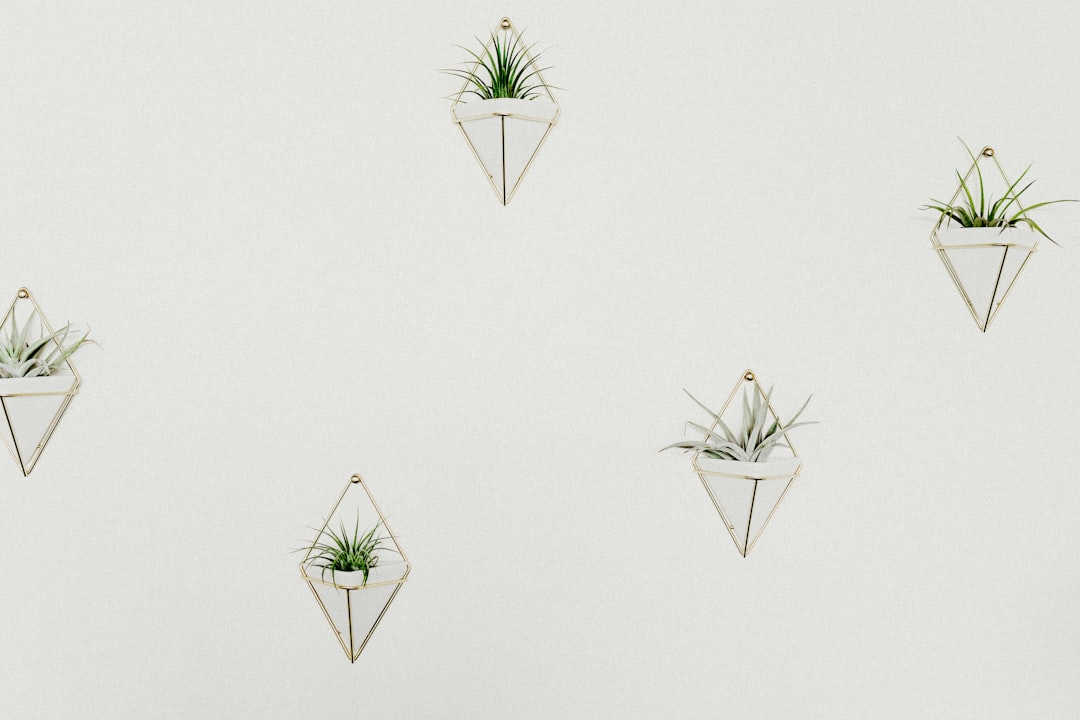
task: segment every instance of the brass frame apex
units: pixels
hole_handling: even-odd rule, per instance
[[[64,392],[30,392],[16,393],[0,396],[0,415],[11,433],[11,444],[8,449],[13,459],[17,462],[24,477],[28,477],[34,469],[73,399],[79,393],[82,379],[70,357],[64,361],[73,378],[71,386]],[[15,439],[11,423],[11,415],[5,398],[64,396],[47,430],[29,457],[22,457]],[[49,334],[53,334],[53,329],[29,289],[25,287],[19,287],[15,298],[0,319],[0,329],[6,325],[9,318],[13,318],[20,301],[28,301],[44,330]]]

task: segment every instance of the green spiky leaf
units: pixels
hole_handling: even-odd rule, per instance
[[[977,202],[965,178],[957,171],[962,196],[960,204],[947,203],[934,199],[920,209],[936,211],[942,217],[938,222],[956,223],[962,227],[975,228],[992,227],[1004,229],[1024,223],[1053,243],[1059,245],[1033,220],[1026,216],[1029,212],[1047,205],[1065,202],[1079,202],[1071,199],[1051,200],[1024,206],[1020,199],[1035,181],[1030,181],[1019,190],[1016,189],[1030,170],[1030,164],[1006,190],[1000,198],[994,199],[987,196],[983,176],[976,157],[969,147],[960,140],[972,160],[978,179],[978,198]]]
[[[515,35],[508,30],[491,31],[488,43],[476,38],[481,45],[480,53],[460,46],[472,59],[464,63],[465,68],[452,68],[441,71],[466,81],[464,93],[474,95],[482,99],[508,98],[523,99],[533,99],[540,96],[540,91],[551,87],[542,81],[541,73],[549,68],[539,66],[540,53],[533,54],[534,45],[526,46],[519,35]]]
[[[312,566],[321,569],[321,576],[324,580],[329,571],[331,583],[335,582],[335,572],[363,572],[362,585],[366,585],[371,569],[379,563],[379,551],[397,551],[383,545],[385,538],[377,534],[382,523],[378,523],[365,533],[361,533],[358,512],[352,533],[349,532],[343,521],[339,521],[339,530],[335,530],[328,525],[324,527],[310,548],[304,548],[310,551],[309,561]]]

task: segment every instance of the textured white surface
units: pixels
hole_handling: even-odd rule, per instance
[[[29,480],[7,458],[0,468],[0,716],[14,718],[340,717],[361,708],[367,718],[1071,718],[1080,699],[1079,490],[1072,462],[1078,423],[1077,206],[1047,207],[1043,225],[1065,248],[1043,244],[987,335],[978,332],[928,240],[934,217],[916,208],[951,192],[967,158],[955,138],[994,146],[1012,174],[1032,162],[1039,198],[1080,197],[1078,6],[1062,3],[645,3],[499,3],[40,3],[0,3],[0,295],[28,286],[52,320],[88,323],[102,346],[79,352],[83,387]],[[699,412],[680,389],[718,406],[746,366],[777,387],[774,404],[783,417],[814,392],[798,447],[805,469],[748,559],[739,556],[685,456],[655,451],[681,437],[682,422]],[[448,114],[455,79],[437,73],[506,14],[545,52],[563,115],[510,207],[498,205]],[[296,569],[296,554],[352,472],[363,473],[414,565],[409,579],[356,666],[346,662]]]

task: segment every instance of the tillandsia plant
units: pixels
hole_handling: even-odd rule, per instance
[[[0,341],[0,378],[17,378],[47,376],[52,374],[75,352],[85,343],[94,341],[88,339],[89,331],[70,346],[65,347],[66,338],[73,332],[70,323],[46,336],[43,329],[39,324],[38,339],[32,341],[28,340],[36,311],[33,311],[21,331],[13,314],[11,321],[11,332]]]
[[[756,462],[765,462],[774,448],[790,446],[780,441],[786,438],[786,434],[795,428],[817,422],[795,422],[809,403],[810,397],[792,418],[788,425],[782,427],[777,419],[768,424],[768,411],[772,388],[763,397],[756,391],[752,402],[748,399],[745,389],[742,397],[743,423],[734,433],[720,416],[695,398],[684,389],[688,396],[714,419],[717,428],[712,430],[692,421],[687,421],[686,426],[704,434],[704,439],[700,441],[684,441],[667,446],[661,450],[676,448],[697,451],[708,457],[717,459]]]
[[[482,99],[510,98],[519,99],[533,99],[540,96],[540,90],[551,87],[542,81],[541,72],[550,68],[539,68],[538,63],[539,55],[530,54],[534,46],[526,46],[519,35],[514,35],[508,30],[492,31],[488,44],[477,38],[482,47],[479,53],[461,46],[473,59],[465,62],[466,69],[447,69],[442,71],[466,81],[465,93],[475,95]]]
[[[1020,189],[1016,190],[1030,169],[1030,164],[998,199],[987,196],[983,177],[975,156],[967,145],[961,140],[973,163],[978,179],[978,204],[964,176],[956,171],[963,195],[959,204],[953,204],[931,199],[931,203],[920,209],[937,211],[949,223],[955,222],[965,228],[1011,228],[1023,223],[1053,243],[1059,245],[1033,220],[1026,215],[1031,211],[1050,204],[1078,201],[1069,199],[1045,201],[1024,206],[1019,199],[1035,181],[1030,181]]]
[[[333,583],[336,572],[363,572],[363,586],[367,583],[370,571],[378,564],[379,558],[377,553],[382,550],[389,550],[382,545],[384,538],[377,534],[382,523],[378,523],[365,533],[361,534],[358,514],[352,535],[350,535],[342,520],[340,526],[340,533],[329,527],[324,527],[312,547],[311,564],[322,569],[321,575],[324,580],[328,570]]]

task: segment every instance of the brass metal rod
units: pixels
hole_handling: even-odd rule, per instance
[[[745,538],[743,546],[744,550],[743,555],[745,556],[749,549],[750,534],[750,530],[752,523],[752,519],[757,488],[760,481],[755,478],[747,522],[747,526]]]

